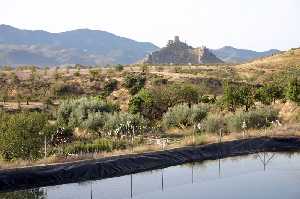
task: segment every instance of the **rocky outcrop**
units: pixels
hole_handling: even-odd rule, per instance
[[[208,64],[223,63],[223,61],[218,58],[207,48],[206,47],[194,48],[190,46],[185,43],[180,41],[178,35],[177,37],[176,35],[174,40],[169,40],[167,46],[161,49],[150,54],[144,61],[144,63],[151,64],[176,64],[174,65],[181,64]]]

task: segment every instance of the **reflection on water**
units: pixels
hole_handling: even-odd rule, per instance
[[[249,199],[258,198],[271,199],[282,198],[298,198],[300,193],[297,186],[300,182],[300,153],[261,153],[242,157],[236,157],[198,163],[192,163],[136,174],[113,178],[95,181],[90,181],[78,183],[47,187],[31,190],[0,194],[0,198],[9,199],[84,199],[92,198],[113,199],[127,198],[146,199],[157,199],[168,198],[177,199],[181,198],[190,199],[202,197],[207,198],[245,198]]]

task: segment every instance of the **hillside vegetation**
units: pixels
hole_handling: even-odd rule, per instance
[[[4,67],[0,72],[0,128],[1,132],[0,137],[0,167],[24,160],[35,163],[42,161],[47,162],[55,162],[100,157],[117,154],[122,154],[191,145],[209,143],[217,141],[220,134],[227,140],[249,137],[277,135],[298,135],[300,118],[299,106],[300,102],[300,88],[299,49],[287,52],[241,65],[213,65],[179,66],[158,65],[154,66],[144,65],[116,65],[108,68],[98,67],[85,67],[81,66],[61,68],[39,68],[32,66],[25,66],[16,68]],[[45,139],[47,148],[45,153]]]

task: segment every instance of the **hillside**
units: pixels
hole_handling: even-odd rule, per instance
[[[229,63],[241,63],[268,56],[278,53],[280,53],[280,51],[275,49],[272,49],[267,51],[259,52],[251,50],[243,49],[238,49],[230,46],[226,46],[219,49],[211,49],[211,50],[216,56],[224,61],[224,62]]]
[[[59,33],[51,33],[44,31],[21,30],[7,25],[0,25],[0,65],[10,65],[29,64],[46,65],[69,64],[77,64],[75,63],[94,65],[117,64],[115,63],[127,64],[134,63],[144,57],[148,54],[158,49],[158,47],[149,42],[138,42],[130,39],[117,36],[108,32],[95,30],[81,29]]]
[[[173,64],[177,65],[186,64],[210,64],[223,63],[223,61],[216,57],[208,48],[204,47],[198,48],[194,48],[190,46],[185,43],[180,41],[178,35],[177,37],[176,35],[174,40],[169,40],[167,46],[161,49],[150,54],[144,61],[144,63],[151,64]]]
[[[235,71],[243,77],[255,77],[259,79],[261,78],[265,78],[274,74],[280,74],[280,73],[288,70],[289,69],[296,69],[300,67],[300,48],[295,48],[287,51],[270,56],[254,60],[254,61],[243,64],[238,65],[233,67]]]

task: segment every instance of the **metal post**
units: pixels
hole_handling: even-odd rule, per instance
[[[196,145],[195,140],[196,126],[197,125],[194,125],[193,138],[193,145],[195,146]]]
[[[44,141],[44,157],[47,158],[47,137],[45,134]]]
[[[133,125],[133,127],[131,137],[131,144],[132,154],[134,150],[134,146],[132,145],[134,145],[133,141],[134,143],[134,136],[135,130]]]
[[[160,170],[162,171],[161,181],[162,191],[164,191],[164,169]]]
[[[133,177],[131,173],[131,199],[133,196]]]
[[[194,182],[194,161],[192,164],[192,185]]]
[[[93,193],[92,180],[91,183],[91,187],[90,194],[90,198],[93,199]]]
[[[264,151],[264,162],[263,160],[264,166],[264,172],[266,169],[266,156],[265,158],[266,155]]]
[[[219,143],[223,142],[222,141],[222,127],[219,131]]]
[[[221,159],[219,157],[218,164],[218,169],[219,177],[221,177]]]

